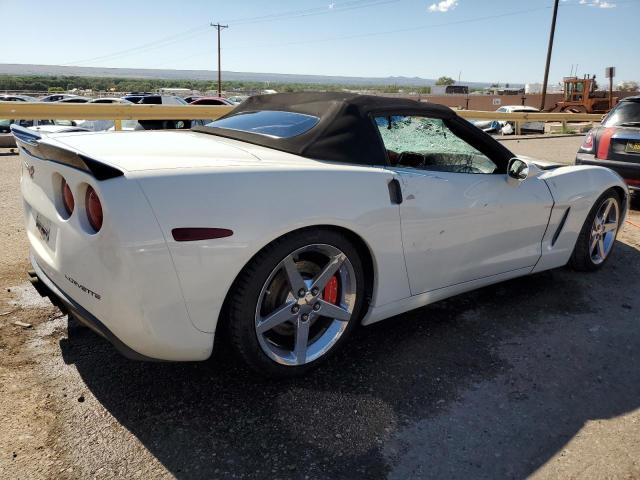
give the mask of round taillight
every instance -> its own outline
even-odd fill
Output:
[[[62,191],[62,198],[65,211],[70,217],[73,212],[75,204],[73,194],[67,182],[63,178],[61,187]]]
[[[91,227],[97,232],[99,231],[102,225],[103,221],[103,213],[101,203],[99,198],[97,194],[94,189],[90,186],[87,187],[85,202],[85,207],[88,221]]]
[[[586,136],[581,146],[581,149],[589,151],[593,149],[593,135],[590,131]]]

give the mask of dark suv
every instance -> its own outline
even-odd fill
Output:
[[[186,101],[179,97],[175,96],[154,94],[146,92],[132,92],[122,97],[132,103],[150,105],[189,105]],[[191,120],[139,120],[138,122],[143,129],[147,130],[170,129],[187,129],[191,128]]]
[[[633,96],[621,100],[603,119],[601,125],[588,132],[578,151],[575,161],[576,165],[595,165],[607,167],[617,172],[625,181],[631,191],[640,192],[640,96]]]

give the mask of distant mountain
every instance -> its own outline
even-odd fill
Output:
[[[16,64],[0,64],[0,75],[76,76],[93,77],[109,77],[147,79],[188,80],[209,80],[214,81],[217,77],[217,72],[208,70],[135,69],[127,68],[82,67],[74,66],[46,65]],[[435,80],[416,77],[393,76],[389,77],[359,77],[289,74],[243,72],[222,71],[223,80],[266,82],[285,83],[304,83],[366,85],[428,86],[435,84]],[[487,87],[490,83],[461,81],[461,83],[475,87]]]

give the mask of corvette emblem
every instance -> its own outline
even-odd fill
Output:
[[[85,286],[79,283],[73,278],[68,275],[65,274],[65,278],[71,283],[77,287],[85,293],[94,298],[97,300],[101,300],[101,295],[91,290]]]
[[[35,169],[33,165],[30,165],[26,162],[24,162],[24,165],[31,179],[33,179],[35,171]]]

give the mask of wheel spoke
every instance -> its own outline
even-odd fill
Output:
[[[607,204],[603,213],[602,218],[602,223],[605,223],[607,220],[612,206],[614,202],[614,200],[610,199],[608,199]]]
[[[339,320],[348,321],[352,315],[348,311],[336,305],[330,303],[323,300],[320,300],[321,307],[318,314],[323,316]]]
[[[314,280],[311,288],[318,288],[318,290],[322,290],[330,279],[339,269],[347,258],[342,252],[340,254],[332,258],[328,264],[320,274],[318,274]]]
[[[601,237],[598,241],[598,253],[601,259],[604,259],[605,257],[605,252],[604,241]]]
[[[592,238],[589,251],[591,255],[592,254],[593,254],[598,244],[598,237],[594,235]]]
[[[310,321],[303,321],[299,319],[297,322],[296,336],[295,343],[294,354],[298,365],[304,364],[306,361],[306,355],[308,343],[309,329]]]
[[[292,255],[288,255],[283,261],[285,272],[294,297],[297,297],[300,290],[306,291],[306,286],[303,279],[298,270],[295,262]]]
[[[605,223],[604,226],[604,232],[615,231],[617,228],[617,223],[615,222],[611,222],[613,223]]]
[[[295,302],[288,302],[261,320],[256,327],[257,332],[261,334],[289,320],[293,320],[296,315],[292,313],[291,309]]]

